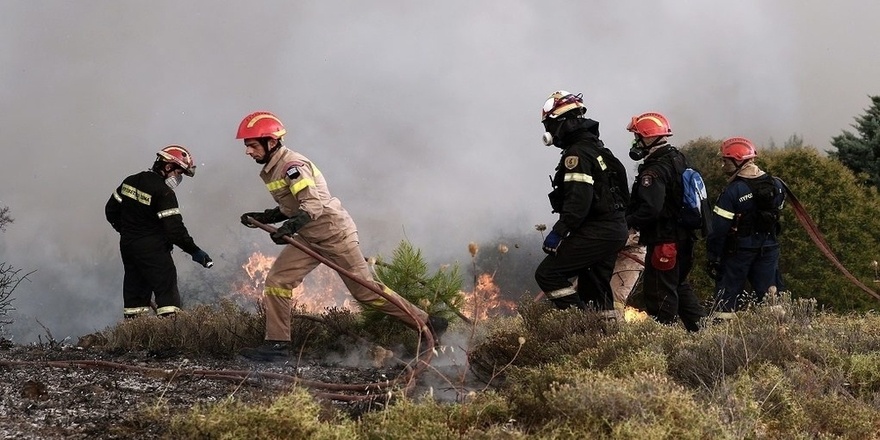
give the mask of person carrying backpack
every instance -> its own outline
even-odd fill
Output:
[[[651,112],[633,117],[627,128],[635,137],[629,156],[636,161],[645,160],[638,168],[638,175],[633,185],[631,200],[627,210],[626,220],[629,227],[640,232],[639,244],[647,245],[643,289],[645,311],[660,323],[674,325],[680,318],[686,329],[693,332],[700,330],[699,321],[706,315],[687,278],[692,268],[697,225],[692,225],[682,221],[684,193],[682,174],[689,168],[686,157],[666,140],[673,134],[668,121],[662,114]]]
[[[745,302],[744,284],[747,279],[755,293],[755,300],[760,303],[768,292],[773,293],[782,289],[778,266],[780,254],[778,235],[781,230],[779,219],[785,200],[784,186],[780,180],[761,170],[754,161],[757,156],[756,149],[750,140],[742,137],[732,137],[723,141],[721,147],[722,169],[729,177],[728,184],[723,190],[714,206],[712,218],[712,231],[707,238],[707,272],[716,282],[714,299],[715,305],[711,318],[716,319],[732,319]]]
[[[610,319],[618,318],[611,286],[611,279],[618,252],[625,246],[628,236],[624,215],[629,196],[628,180],[625,167],[603,143],[599,138],[598,122],[586,117],[581,94],[558,91],[550,95],[543,106],[541,121],[545,129],[543,140],[545,145],[559,147],[561,156],[552,181],[553,190],[549,195],[552,212],[560,215],[544,240],[542,247],[547,256],[536,269],[535,276],[538,286],[558,310],[573,307],[596,310],[604,317]],[[577,288],[569,280],[578,277]]]

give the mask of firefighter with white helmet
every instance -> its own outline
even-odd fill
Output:
[[[156,314],[162,316],[172,315],[180,310],[181,300],[177,283],[177,275],[171,252],[174,245],[191,255],[193,260],[205,267],[211,267],[213,263],[208,254],[197,246],[185,227],[174,190],[181,182],[184,176],[194,177],[196,166],[192,156],[186,148],[178,145],[169,145],[159,151],[151,169],[127,177],[113,193],[105,206],[105,218],[120,235],[120,249],[125,273],[123,282],[124,318],[131,318],[148,313],[152,310],[151,299],[155,295]]]
[[[632,187],[632,195],[626,218],[629,227],[639,231],[639,243],[647,247],[643,285],[644,310],[656,320],[664,324],[674,324],[680,319],[688,331],[699,331],[699,320],[706,315],[687,278],[693,266],[693,254],[696,238],[694,232],[683,226],[680,219],[683,196],[682,173],[688,166],[686,156],[667,141],[674,134],[665,115],[655,112],[648,112],[632,117],[627,129],[634,137],[630,158],[636,161],[644,160],[638,167],[638,174]]]
[[[749,139],[742,137],[731,137],[723,141],[721,147],[722,169],[729,178],[728,184],[722,191],[713,209],[712,220],[712,231],[707,238],[707,272],[716,282],[715,290],[713,319],[730,319],[749,299],[743,288],[747,279],[755,293],[754,301],[761,302],[767,293],[783,289],[778,268],[780,249],[778,238],[781,229],[779,221],[780,213],[785,201],[785,191],[781,181],[758,167],[754,160],[758,155],[755,146]]]
[[[599,311],[604,317],[617,318],[610,282],[618,252],[625,245],[628,235],[624,214],[629,196],[628,181],[625,168],[599,138],[598,122],[585,117],[586,110],[581,95],[558,90],[550,95],[542,108],[541,121],[545,129],[543,140],[545,145],[559,147],[561,156],[552,181],[553,190],[549,195],[552,212],[560,215],[544,240],[543,249],[548,255],[538,266],[535,273],[536,282],[549,300],[559,309],[574,307]],[[569,280],[578,277],[576,288]]]
[[[240,217],[243,225],[254,228],[247,217],[266,224],[284,222],[272,236],[273,241],[284,246],[268,272],[264,288],[264,301],[266,316],[265,342],[262,346],[245,348],[240,352],[243,356],[260,361],[271,361],[288,357],[291,337],[291,308],[292,292],[320,262],[300,249],[287,243],[284,237],[296,234],[306,241],[315,251],[364,280],[374,282],[359,245],[358,233],[354,222],[339,200],[331,195],[325,178],[316,165],[305,156],[283,145],[283,137],[287,132],[281,121],[271,112],[259,111],[246,116],[240,123],[236,138],[243,141],[246,154],[263,167],[259,175],[278,206],[258,212],[247,212]],[[428,316],[425,312],[398,296],[399,302],[409,309],[402,310],[372,290],[343,275],[342,280],[354,298],[363,306],[377,309],[400,320],[418,331],[422,323],[427,321],[437,336],[446,329],[448,322],[442,317]],[[387,294],[397,296],[391,289],[375,282]]]

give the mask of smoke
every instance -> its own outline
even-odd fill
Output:
[[[466,243],[501,236],[532,235],[536,223],[553,223],[546,197],[558,150],[541,146],[538,111],[546,96],[556,89],[583,92],[590,116],[600,122],[604,142],[624,159],[631,138],[624,128],[632,114],[659,110],[671,119],[678,144],[700,136],[746,135],[762,145],[796,133],[821,150],[869,104],[868,95],[877,93],[880,65],[865,46],[875,40],[880,3],[865,0],[838,6],[829,2],[782,0],[695,4],[670,1],[637,2],[507,1],[403,4],[399,2],[99,2],[0,2],[0,94],[4,156],[0,170],[0,200],[17,220],[0,235],[0,260],[35,273],[16,290],[16,340],[34,340],[42,322],[58,338],[73,337],[114,324],[120,317],[122,268],[116,247],[117,236],[103,219],[103,204],[124,177],[149,166],[159,148],[176,142],[190,148],[199,163],[197,177],[185,180],[178,191],[186,223],[195,239],[218,262],[210,274],[240,270],[245,251],[277,252],[266,235],[237,225],[239,213],[273,206],[253,164],[233,136],[240,118],[254,110],[272,110],[288,127],[287,143],[316,162],[358,224],[365,253],[390,253],[400,239],[409,239],[435,264],[467,260]],[[179,252],[175,253],[182,281],[203,270]]]

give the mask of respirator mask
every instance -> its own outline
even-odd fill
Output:
[[[565,118],[558,118],[556,119],[548,119],[544,124],[545,131],[542,136],[542,141],[545,146],[553,146],[556,139],[558,137]]]
[[[181,174],[175,174],[168,176],[165,180],[166,185],[170,188],[174,189],[181,183],[183,179],[183,175]]]
[[[645,158],[648,154],[648,149],[643,147],[641,141],[637,139],[634,139],[631,147],[628,154],[631,159],[635,161],[639,161]]]

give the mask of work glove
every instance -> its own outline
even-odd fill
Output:
[[[262,212],[248,212],[241,215],[240,220],[243,225],[252,228],[257,228],[249,222],[248,217],[252,218],[258,222],[266,224],[270,224],[285,220],[287,217],[281,213],[279,207],[274,207],[276,208],[267,209]]]
[[[556,255],[558,249],[561,244],[563,237],[555,231],[551,231],[544,240],[542,248],[544,252],[550,255]]]
[[[205,251],[199,249],[191,254],[192,260],[198,263],[204,267],[209,268],[213,266],[213,261]]]
[[[271,235],[272,240],[277,244],[284,245],[288,244],[284,237],[287,235],[293,235],[301,228],[311,220],[310,216],[305,211],[299,210],[290,218],[286,221],[273,233]]]
[[[717,281],[721,280],[721,266],[720,261],[716,260],[708,260],[706,266],[706,272],[711,279]]]

